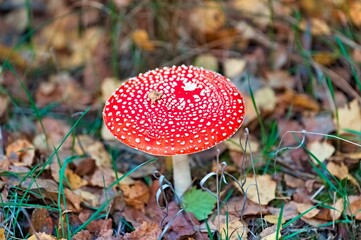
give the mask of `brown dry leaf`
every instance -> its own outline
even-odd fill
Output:
[[[79,211],[81,210],[81,206],[82,198],[76,194],[71,190],[67,188],[64,188],[64,191],[67,201],[70,202],[72,207],[69,207],[69,203],[67,204],[67,208],[72,210],[73,211]]]
[[[361,220],[361,196],[349,196],[348,199],[350,204],[346,212],[348,216],[354,216],[356,220]]]
[[[316,62],[322,65],[327,66],[331,65],[332,64],[336,61],[338,57],[337,54],[335,54],[331,52],[317,52],[319,53],[314,53],[312,56],[315,62]]]
[[[319,111],[319,104],[308,96],[304,94],[300,94],[292,90],[288,89],[284,93],[277,98],[279,103],[284,104],[288,106],[293,106],[297,108],[299,108],[303,110],[307,110],[317,112]]]
[[[271,17],[270,19],[271,14],[270,9],[266,0],[255,0],[251,1],[247,0],[234,0],[233,3],[233,7],[238,10],[244,15],[252,20],[257,24],[261,26],[265,26],[269,24]]]
[[[228,223],[225,221],[227,221],[226,216],[224,215],[219,215],[214,219],[213,224],[214,226],[218,226],[218,224],[219,220],[221,224],[219,227],[219,231],[223,239],[237,240],[240,236],[242,238],[240,239],[247,238],[248,233],[248,229],[246,223],[239,219],[240,218],[232,215],[228,215]],[[226,233],[228,233],[228,236],[226,236]],[[227,227],[227,223],[228,225],[228,229]]]
[[[254,93],[254,97],[256,100],[256,104],[258,108],[261,112],[265,111],[268,112],[272,112],[274,109],[277,103],[277,100],[276,95],[273,89],[269,87],[265,87],[260,89],[259,89]]]
[[[268,212],[267,208],[264,206],[254,203],[251,201],[249,201],[243,197],[232,197],[227,203],[221,211],[221,214],[226,214],[226,210],[230,214],[237,216],[245,216],[254,215],[267,214]]]
[[[243,153],[244,151],[244,150],[241,146],[239,142],[239,138],[235,137],[233,137],[224,142],[227,147],[230,151],[235,151]],[[255,153],[259,151],[259,148],[260,144],[254,140],[252,139],[250,139],[248,143],[249,145],[250,143],[250,147],[253,153]],[[241,139],[243,145],[244,142],[245,144],[245,139]],[[249,149],[247,149],[247,152],[249,152]]]
[[[317,215],[318,214],[320,210],[316,208],[311,204],[305,203],[298,203],[296,204],[297,208],[297,211],[301,214],[302,214],[307,211],[307,213],[302,216],[304,217],[310,219]],[[313,208],[312,209],[312,210],[309,209]]]
[[[72,189],[74,190],[86,185],[87,185],[87,181],[82,179],[82,178],[75,173],[71,170],[70,169],[66,169],[65,171],[65,175],[67,178],[69,184],[71,188]]]
[[[230,58],[226,59],[225,59],[223,63],[224,71],[225,76],[229,78],[233,78],[241,75],[242,73],[245,69],[247,63],[246,60],[242,59]]]
[[[218,60],[214,55],[210,54],[200,54],[202,55],[198,55],[195,59],[193,65],[199,67],[203,67],[203,68],[211,70],[217,72],[218,70]]]
[[[83,154],[87,153],[90,156],[95,160],[98,167],[102,167],[109,168],[112,166],[111,163],[111,157],[109,153],[106,150],[104,146],[101,142],[94,139],[91,136],[87,135],[79,135],[76,142],[74,147],[75,151],[79,154]]]
[[[116,179],[116,176],[115,171],[109,168],[98,168],[93,174],[89,182],[91,185],[101,187],[107,187],[111,185]],[[119,183],[120,187],[122,185],[127,185],[132,184],[135,182],[129,177],[125,177]],[[119,174],[118,172],[117,177],[120,178],[124,175],[120,173]]]
[[[81,189],[78,189],[74,191],[75,194],[79,196],[82,200],[82,202],[84,202],[89,205],[93,207],[99,207],[100,202],[100,198],[99,195],[92,193],[89,191]]]
[[[305,183],[302,179],[295,177],[292,176],[288,174],[284,174],[284,178],[286,185],[292,188],[295,188],[304,187]]]
[[[92,238],[92,237],[89,231],[87,230],[83,230],[79,232],[72,237],[72,240],[91,240]]]
[[[277,231],[277,225],[273,225],[273,226],[265,228],[260,234],[261,240],[276,240],[280,239],[281,235],[282,225],[278,230],[278,239],[276,239],[277,234],[276,229]]]
[[[149,200],[150,195],[150,191],[148,186],[144,183],[141,181],[135,181],[133,184],[129,185],[121,185],[120,187],[123,193],[124,197],[124,201],[125,201],[127,205],[132,206],[135,208],[143,211],[145,207]]]
[[[19,166],[32,166],[35,155],[35,148],[28,140],[24,139],[18,139],[6,147],[6,155],[8,159],[12,162],[12,164]]]
[[[360,125],[361,119],[361,110],[358,102],[357,99],[355,99],[347,105],[343,107],[338,109],[338,115],[341,116],[338,120],[339,134],[345,133],[344,129],[348,129],[361,132],[361,123]],[[337,123],[337,119],[335,118],[334,120],[336,124]]]
[[[283,212],[283,217],[286,221],[294,218],[299,215],[298,211],[297,210],[297,203],[293,202],[295,201],[290,201],[284,205]],[[281,210],[278,208],[268,207],[269,212],[274,215],[279,215]]]
[[[43,208],[35,208],[33,212],[32,211],[31,220],[32,228],[30,228],[30,233],[35,234],[33,233],[40,232],[50,234],[53,232],[53,228],[54,228],[52,219],[47,209]]]
[[[6,113],[8,107],[9,101],[8,97],[4,95],[0,94],[0,117],[1,119],[4,115],[4,113]]]
[[[1,227],[0,228],[0,240],[6,240],[5,233],[5,229]]]
[[[349,9],[349,13],[351,20],[355,26],[360,27],[361,25],[361,2],[359,1],[354,1],[350,3]]]
[[[264,218],[267,222],[274,224],[276,224],[277,226],[279,219],[279,215],[265,215]],[[285,223],[286,220],[283,216],[281,222],[282,224]]]
[[[103,102],[106,102],[109,98],[114,92],[117,88],[119,88],[122,83],[123,82],[118,79],[110,77],[108,77],[103,80],[101,84],[101,94]]]
[[[38,121],[37,126],[38,132],[43,132],[42,126],[44,128],[46,133],[39,134],[34,138],[33,142],[36,147],[41,151],[45,152],[54,150],[54,148],[59,147],[64,138],[70,131],[70,126],[63,121],[52,118],[46,117],[42,119],[41,124]],[[61,149],[70,149],[72,145],[72,138],[67,138],[63,144]]]
[[[245,118],[244,125],[246,125],[248,124],[257,118],[257,114],[256,110],[252,101],[252,98],[248,95],[245,94],[243,95],[244,99],[246,112],[245,115],[246,116]]]
[[[342,198],[339,199],[331,206],[335,209],[329,209],[330,213],[330,215],[333,221],[336,220],[340,219],[341,216],[344,209],[344,202]]]
[[[288,89],[292,89],[295,85],[295,79],[286,71],[281,70],[277,71],[267,72],[267,85],[272,88],[275,89],[281,89],[283,88]]]
[[[141,240],[157,240],[159,236],[161,233],[161,229],[157,223],[151,222],[144,222],[132,232],[130,233],[126,233],[124,236],[124,240],[132,240],[136,239]]]
[[[316,18],[312,18],[311,21],[311,33],[315,36],[331,35],[331,30],[329,26],[326,22],[326,21]],[[300,30],[301,28],[304,32],[307,28],[307,23],[304,19],[300,24]]]
[[[353,184],[359,187],[359,184],[355,178],[350,174],[348,169],[346,165],[344,163],[338,164],[337,164],[333,162],[329,162],[326,167],[330,173],[336,177],[341,180],[346,178]]]
[[[331,157],[335,151],[335,150],[334,146],[329,143],[325,141],[319,142],[321,141],[315,141],[308,144],[307,145],[308,150],[322,163],[323,162]],[[319,164],[318,163],[313,157],[312,160],[315,164]]]
[[[66,240],[63,238],[60,239],[54,236],[44,233],[36,233],[33,235],[26,239],[29,240]]]
[[[155,47],[154,43],[150,40],[149,39],[148,33],[144,30],[142,29],[138,29],[140,30],[135,30],[132,34],[132,39],[133,41],[137,46],[138,47],[146,51],[152,51],[156,48]]]
[[[219,2],[212,1],[208,1],[203,4],[192,9],[192,10],[188,17],[190,22],[190,26],[198,33],[208,33],[206,34],[214,33],[221,29],[225,23],[225,17],[222,6]]]
[[[89,223],[86,228],[89,232],[99,237],[109,237],[111,236],[113,231],[112,228],[112,219],[108,218],[110,219],[106,219],[94,220]]]
[[[262,205],[266,205],[275,198],[276,184],[276,183],[272,178],[270,175],[256,175],[257,183],[257,187],[256,185],[255,178],[253,177],[246,177],[246,180],[244,185],[243,186],[246,196],[248,199],[255,203],[258,203]],[[242,192],[242,188],[240,190],[238,184],[235,184],[238,190]]]

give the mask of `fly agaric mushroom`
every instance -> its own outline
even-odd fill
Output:
[[[244,103],[242,95],[229,79],[215,72],[195,67],[182,65],[152,70],[132,78],[119,87],[113,94],[106,103],[103,112],[103,116],[105,124],[112,134],[123,143],[131,147],[153,155],[172,156],[173,161],[174,187],[176,195],[180,198],[192,183],[190,172],[189,160],[187,155],[208,149],[227,139],[235,133],[242,124],[244,117]]]

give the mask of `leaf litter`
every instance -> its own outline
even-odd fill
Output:
[[[64,1],[50,1],[41,7],[34,2],[28,5],[32,18],[29,22],[24,6],[16,7],[0,2],[0,25],[4,33],[0,35],[0,184],[3,224],[0,228],[0,240],[12,236],[14,227],[9,220],[13,205],[28,218],[28,222],[18,221],[19,238],[38,239],[59,239],[68,237],[63,231],[74,233],[72,239],[157,239],[160,235],[167,239],[208,239],[205,221],[224,238],[237,239],[237,235],[250,238],[257,235],[262,239],[275,239],[295,230],[304,230],[314,226],[315,232],[330,236],[345,236],[342,229],[352,227],[346,223],[348,217],[360,220],[360,176],[358,165],[360,158],[360,86],[358,75],[361,56],[358,39],[342,31],[348,27],[357,33],[361,24],[360,4],[358,0],[344,1],[272,1],[246,1],[214,2],[206,1],[195,4],[170,3],[154,10],[145,3],[139,4],[132,0],[120,0],[111,6],[101,2],[87,3],[71,4]],[[214,196],[197,188],[188,192],[183,207],[174,201],[168,185],[164,193],[165,198],[156,200],[157,190],[163,188],[150,173],[156,169],[166,176],[169,170],[163,162],[139,174],[125,175],[134,165],[115,164],[123,159],[132,160],[139,166],[137,155],[119,146],[99,120],[104,102],[125,79],[155,67],[184,63],[197,65],[223,73],[238,85],[245,97],[247,115],[244,124],[251,134],[243,137],[244,128],[222,147],[220,153],[211,150],[192,162],[195,184],[205,176],[201,174],[218,168],[214,159],[218,157],[228,164],[219,175],[222,181],[218,197],[221,205],[219,211]],[[28,43],[15,47],[15,41],[22,36],[21,32],[39,26]],[[90,111],[80,125],[72,129],[79,115],[90,106]],[[123,18],[112,18],[112,10],[124,14]],[[248,136],[248,148],[240,147],[239,140],[244,143]],[[215,190],[218,185],[209,180],[209,189]],[[253,224],[260,220],[268,222],[260,224],[258,230]],[[307,148],[319,161],[314,160],[303,148]],[[282,138],[281,144],[272,141],[272,137]],[[63,229],[57,224],[66,220]],[[299,19],[295,19],[294,10],[299,13]],[[81,10],[75,14],[64,14],[74,11]],[[253,165],[257,172],[250,173]],[[15,69],[8,68],[9,61]],[[319,227],[327,224],[333,227]]]

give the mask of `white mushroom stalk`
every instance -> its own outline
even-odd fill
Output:
[[[173,173],[174,185],[175,193],[178,199],[181,199],[185,192],[192,186],[192,182],[190,164],[188,155],[175,155],[172,157],[173,167]]]

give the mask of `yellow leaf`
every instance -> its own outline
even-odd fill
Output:
[[[208,1],[198,7],[193,8],[193,9],[189,16],[190,23],[192,28],[199,33],[205,33],[209,34],[217,31],[224,26],[225,22],[225,16],[223,11],[222,6],[219,2],[213,1]]]
[[[308,218],[312,218],[318,214],[320,210],[316,208],[311,204],[303,203],[298,203],[296,204],[297,210],[300,214],[307,212],[307,213],[303,215],[303,217]]]
[[[154,42],[150,41],[148,34],[145,30],[137,30],[133,32],[132,37],[133,42],[140,48],[147,51],[153,51],[155,48]]]
[[[333,162],[329,162],[326,167],[330,173],[336,177],[341,180],[346,178],[354,185],[359,187],[359,185],[356,179],[350,174],[348,169],[346,165],[344,163],[338,164],[337,164]]]
[[[253,202],[258,203],[262,205],[266,205],[275,198],[276,184],[276,183],[272,178],[270,175],[257,175],[254,177],[246,177],[245,182],[243,186],[243,189],[247,198]],[[242,192],[243,191],[239,188],[238,183],[234,185]],[[255,177],[257,180],[257,185],[255,179]]]
[[[267,222],[274,224],[278,224],[279,216],[280,215],[265,215],[264,218]],[[286,220],[283,216],[281,222],[282,224],[285,223]]]
[[[360,125],[361,119],[361,112],[359,104],[357,100],[355,99],[347,105],[343,107],[338,109],[338,114],[340,117],[338,122],[339,126],[339,134],[343,133],[346,131],[343,129],[348,129],[357,131],[361,131],[361,123]],[[337,122],[336,119],[333,121]]]
[[[311,153],[314,154],[317,159],[321,162],[323,162],[330,157],[331,157],[335,150],[334,146],[325,141],[321,142],[317,141],[314,141],[308,145],[308,148]],[[317,161],[316,160],[312,158],[313,162],[317,165]]]

